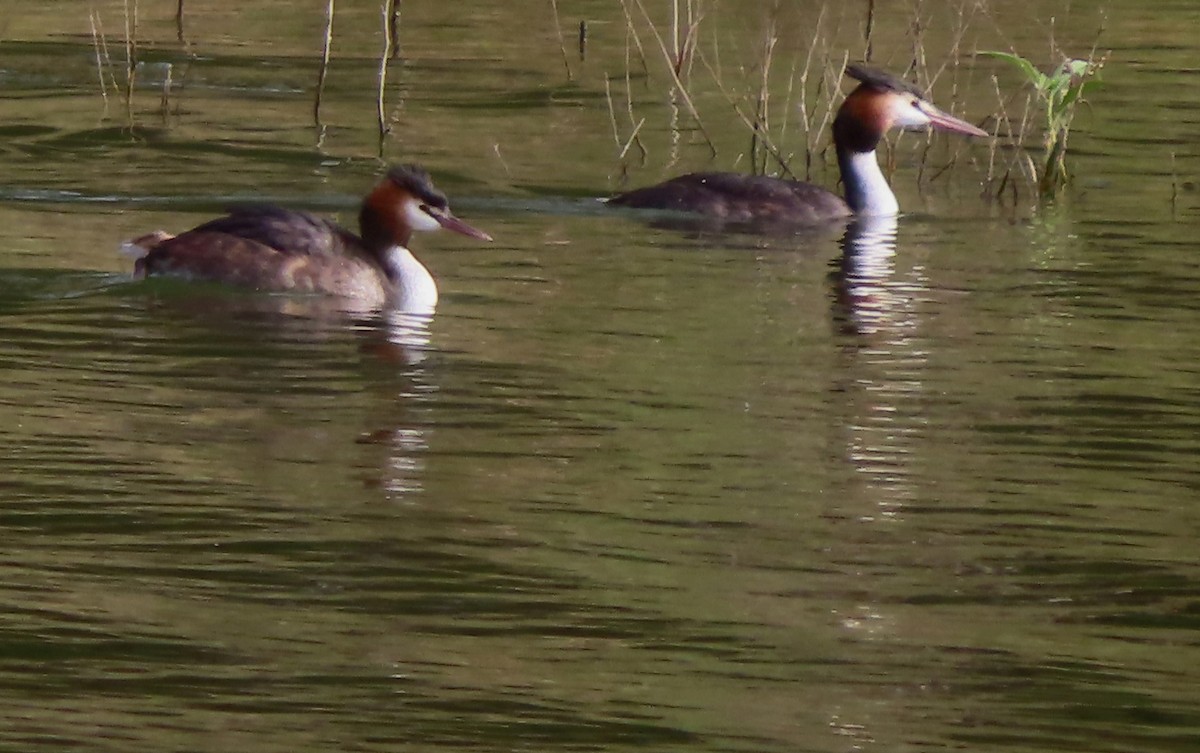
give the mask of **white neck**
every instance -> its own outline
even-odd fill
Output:
[[[438,301],[438,293],[435,280],[426,268],[409,250],[402,246],[397,245],[389,248],[384,257],[387,268],[398,289],[398,300],[395,305],[396,310],[411,313],[432,313]]]
[[[868,216],[889,216],[898,214],[899,208],[898,203],[878,163],[875,151],[866,152],[853,152],[847,151],[839,154],[839,164],[845,191],[846,202],[856,214]]]

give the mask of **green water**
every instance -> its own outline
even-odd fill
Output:
[[[845,263],[838,236],[756,238],[663,228],[600,208],[596,197],[695,168],[745,168],[751,142],[731,103],[757,87],[753,65],[768,15],[757,2],[710,6],[692,92],[717,157],[666,84],[656,40],[639,20],[645,69],[618,2],[558,3],[561,45],[549,4],[403,3],[400,57],[388,70],[383,160],[423,162],[462,217],[497,238],[489,246],[446,234],[418,238],[416,251],[438,278],[443,297],[432,323],[347,319],[304,303],[132,282],[119,240],[153,229],[183,230],[235,200],[274,200],[353,220],[355,203],[380,169],[376,106],[379,6],[339,3],[320,126],[312,121],[324,4],[186,2],[182,44],[172,1],[138,4],[139,82],[131,104],[100,80],[88,13],[34,0],[12,0],[0,10],[0,515],[0,748],[7,750],[391,750],[1181,752],[1200,744],[1198,428],[1200,424],[1200,273],[1196,253],[1199,94],[1187,76],[1200,49],[1193,4],[1160,0],[1106,6],[1104,81],[1071,138],[1075,184],[1056,207],[981,199],[991,145],[954,140],[906,137],[895,144],[893,184],[905,210],[892,244]],[[922,4],[927,67],[940,69],[957,35],[963,52],[1009,46],[1048,64],[1050,16],[1058,45],[1084,55],[1102,19],[1095,9],[1041,2],[979,10],[958,36],[954,13]],[[787,71],[821,28],[830,55],[862,56],[862,9],[797,3],[779,14],[772,113],[787,112]],[[933,87],[937,101],[981,123],[1020,82],[998,62],[963,56]],[[875,61],[902,70],[912,56],[912,10],[887,7],[876,22]],[[111,61],[99,70],[123,83],[123,3],[93,2]],[[794,120],[780,141],[796,156],[805,144]],[[620,150],[637,125],[646,153]],[[578,21],[588,21],[586,56],[577,51]],[[836,178],[818,160],[813,177],[833,187]]]

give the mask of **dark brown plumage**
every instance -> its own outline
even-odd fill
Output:
[[[627,192],[608,200],[611,205],[695,213],[727,223],[740,224],[786,221],[801,224],[812,224],[853,214],[842,198],[821,187],[806,182],[722,172],[703,172],[683,175],[655,185]]]
[[[890,215],[898,212],[897,202],[873,154],[886,131],[893,127],[936,127],[977,136],[987,134],[976,127],[939,110],[926,100],[916,87],[885,72],[857,64],[846,67],[845,74],[861,83],[844,100],[832,125],[833,139],[846,195],[845,199],[819,186],[803,181],[720,172],[692,173],[614,196],[607,203],[618,206],[688,212],[719,222],[775,229],[795,225],[810,225],[840,220],[855,214]]]
[[[308,212],[264,205],[233,208],[227,215],[204,223],[175,237],[160,232],[148,234],[126,245],[143,255],[135,263],[135,276],[168,276],[230,284],[258,290],[317,293],[351,298],[370,307],[393,305],[432,308],[437,298],[436,285],[428,272],[406,248],[413,231],[442,227],[485,240],[491,238],[451,215],[445,195],[434,188],[427,172],[414,165],[394,167],[362,202],[359,235]]]

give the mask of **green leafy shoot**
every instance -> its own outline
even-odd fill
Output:
[[[1085,99],[1087,94],[1100,84],[1098,76],[1105,59],[1067,59],[1052,74],[1044,74],[1028,60],[1016,54],[999,51],[981,51],[980,54],[1010,62],[1018,68],[1032,87],[1045,117],[1044,149],[1045,159],[1038,185],[1043,195],[1053,195],[1066,184],[1069,176],[1066,165],[1067,141],[1077,108]]]

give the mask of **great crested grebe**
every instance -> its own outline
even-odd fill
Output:
[[[899,212],[897,200],[879,166],[875,151],[885,132],[894,127],[913,128],[928,126],[975,136],[986,136],[990,134],[935,107],[912,85],[882,71],[856,64],[847,66],[845,73],[861,83],[845,98],[831,127],[846,199],[811,183],[769,177],[717,172],[692,173],[612,197],[607,203],[621,206],[690,212],[731,223],[814,224],[855,215],[893,216]]]
[[[393,167],[364,199],[359,216],[359,236],[315,214],[271,206],[251,206],[232,209],[228,214],[173,237],[159,230],[125,243],[125,249],[139,257],[135,263],[135,277],[165,276],[224,283],[266,291],[317,293],[353,299],[356,306],[372,308],[390,307],[412,312],[432,312],[439,296],[434,278],[407,248],[412,232],[444,228],[485,241],[492,237],[451,215],[445,195],[434,187],[427,172],[416,165]]]

